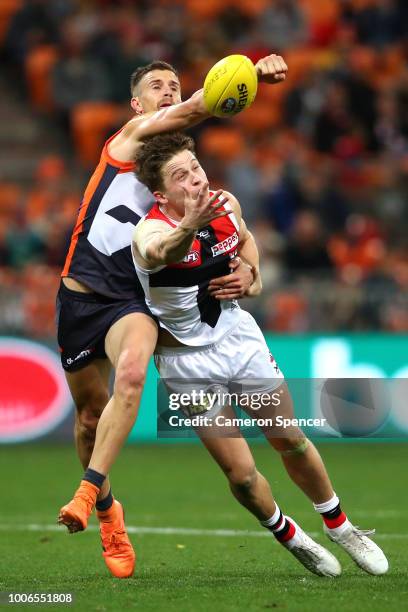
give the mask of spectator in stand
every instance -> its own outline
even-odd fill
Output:
[[[351,10],[351,18],[356,27],[358,35],[358,39],[361,43],[381,48],[387,45],[392,44],[400,40],[404,32],[403,12],[397,0],[373,0],[375,1],[359,9]]]
[[[324,103],[324,82],[326,77],[318,70],[313,69],[301,75],[297,83],[293,88],[289,90],[286,97],[283,111],[286,124],[302,133],[308,136],[312,135],[317,115],[320,111]]]
[[[333,153],[337,142],[342,137],[351,133],[353,125],[353,119],[349,110],[349,101],[347,91],[344,85],[340,81],[337,80],[330,82],[326,94],[325,102],[320,112],[317,117],[314,135],[314,146],[318,151],[326,153]]]
[[[59,34],[58,25],[52,10],[51,3],[46,0],[25,0],[20,10],[18,10],[12,18],[6,36],[5,45],[5,49],[8,56],[17,69],[17,77],[19,74],[18,70],[23,70],[24,62],[28,52],[37,45],[49,43],[57,43],[59,40]]]
[[[297,0],[276,0],[272,3],[269,3],[265,10],[259,16],[257,27],[260,33],[261,38],[268,44],[272,41],[274,47],[283,51],[290,47],[296,47],[307,41],[308,35],[308,30],[306,20],[300,4]]]
[[[262,204],[261,195],[259,190],[260,178],[260,173],[249,151],[245,151],[238,159],[234,160],[227,166],[225,174],[228,185],[233,185],[234,193],[239,201],[244,202],[246,219],[251,224],[262,216]]]
[[[408,153],[408,139],[407,135],[403,133],[403,117],[400,115],[398,101],[395,92],[386,90],[379,95],[377,108],[378,116],[374,129],[378,144],[379,149],[392,155],[398,157],[404,154]]]
[[[21,269],[33,261],[41,261],[43,257],[45,249],[43,237],[28,223],[23,211],[25,210],[21,209],[16,212],[14,220],[6,232],[4,242],[6,264],[11,267]]]
[[[333,271],[333,265],[327,249],[326,242],[319,217],[313,210],[303,210],[296,217],[284,256],[284,260],[289,277],[298,275],[317,276],[320,278],[324,275],[327,276]]]
[[[77,22],[73,19],[68,19],[63,23],[61,34],[62,38],[61,51],[61,57],[54,66],[52,74],[52,94],[64,126],[69,126],[70,114],[75,105],[85,101],[99,101],[108,100],[110,95],[109,82],[106,72],[101,62],[91,56],[87,56],[87,48],[88,38],[87,33],[79,29]]]

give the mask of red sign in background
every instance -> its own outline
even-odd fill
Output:
[[[0,338],[0,442],[14,442],[33,439],[51,431],[65,418],[71,407],[70,396],[61,365],[56,354],[45,346],[34,342],[12,338]]]

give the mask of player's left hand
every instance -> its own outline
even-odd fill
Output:
[[[229,266],[231,270],[231,274],[221,277],[219,277],[210,281],[208,288],[210,295],[220,300],[227,300],[238,299],[244,297],[249,289],[254,280],[254,275],[250,266],[244,262],[238,257],[236,257],[230,261]]]
[[[275,84],[283,81],[286,79],[286,75],[288,71],[288,67],[282,57],[278,55],[272,54],[259,60],[255,66],[258,77],[258,81],[270,84]]]

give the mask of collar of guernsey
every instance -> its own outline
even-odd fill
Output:
[[[225,336],[239,323],[244,313],[235,301],[220,301],[208,294],[208,283],[213,278],[226,275],[230,272],[228,263],[235,256],[239,240],[239,224],[230,206],[227,202],[224,209],[232,211],[229,215],[216,219],[198,232],[189,252],[180,263],[160,266],[152,270],[142,269],[135,261],[135,267],[146,297],[146,302],[153,314],[158,317],[161,327],[167,330],[184,345],[202,347],[219,342]],[[179,223],[168,217],[160,208],[157,201],[143,220],[156,219],[164,221],[174,228]],[[210,197],[215,193],[211,190]]]
[[[82,282],[99,294],[116,299],[143,299],[143,292],[135,273],[131,253],[131,239],[133,228],[152,206],[154,198],[145,185],[139,182],[134,173],[135,165],[132,161],[118,161],[111,156],[108,150],[109,144],[121,129],[107,140],[103,148],[99,163],[86,188],[75,224],[62,275],[72,277]]]

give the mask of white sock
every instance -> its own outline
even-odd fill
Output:
[[[271,529],[278,521],[281,515],[281,511],[278,505],[276,503],[276,509],[274,513],[270,518],[266,520],[260,521],[261,525],[267,528]],[[282,521],[283,525],[282,526],[284,525],[284,521]]]
[[[327,501],[319,504],[313,504],[315,510],[320,513],[328,512],[332,510],[337,507],[338,504],[339,506],[340,501],[335,492],[333,496],[333,497]]]

